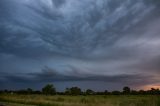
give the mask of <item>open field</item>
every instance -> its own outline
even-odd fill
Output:
[[[143,96],[141,95],[115,95],[97,96],[60,96],[56,95],[56,96],[35,95],[27,95],[5,94],[1,94],[0,97],[0,104],[2,104],[6,106],[160,106],[160,96],[158,96],[152,95],[154,96],[148,95]]]

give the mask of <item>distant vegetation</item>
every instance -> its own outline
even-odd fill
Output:
[[[142,90],[138,91],[132,90],[128,87],[124,87],[122,91],[114,91],[110,92],[106,90],[102,92],[97,92],[90,89],[83,91],[78,87],[74,87],[68,88],[63,92],[57,92],[55,86],[51,84],[47,84],[47,85],[43,87],[41,91],[36,91],[29,88],[22,90],[13,91],[11,90],[1,90],[0,93],[0,106],[160,106],[160,90],[158,89],[151,88],[151,90],[146,91]]]
[[[123,88],[123,91],[114,91],[108,92],[110,91],[106,90],[102,92],[97,92],[90,89],[88,89],[84,91],[83,91],[78,87],[77,87],[65,88],[67,89],[63,92],[57,92],[55,86],[52,84],[47,84],[47,85],[43,87],[41,91],[33,90],[31,88],[27,88],[27,89],[12,91],[14,90],[2,90],[1,89],[0,94],[8,93],[13,94],[37,94],[52,95],[160,95],[160,91],[159,89],[151,88],[151,89],[146,91],[144,90],[138,90],[140,91],[133,90],[129,87],[127,87],[127,86]]]

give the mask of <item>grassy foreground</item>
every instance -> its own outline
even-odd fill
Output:
[[[55,96],[35,95],[28,95],[4,94],[0,94],[0,105],[2,104],[6,106],[160,106],[160,98],[159,96],[151,95],[139,96],[141,95],[116,95],[97,96],[60,96],[57,95]]]

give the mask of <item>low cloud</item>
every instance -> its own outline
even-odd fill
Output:
[[[78,86],[84,89],[88,89],[84,86],[80,84],[82,84],[85,82],[89,83],[96,82],[93,84],[97,84],[100,82],[106,83],[106,84],[110,83],[111,85],[106,85],[104,88],[102,85],[98,87],[104,90],[110,87],[113,84],[122,85],[119,87],[113,89],[121,89],[119,88],[127,85],[128,86],[133,87],[133,89],[139,89],[142,87],[153,84],[156,84],[160,81],[154,77],[155,76],[132,74],[113,75],[95,75],[87,74],[89,75],[83,74],[85,75],[80,74],[78,75],[72,71],[70,75],[68,75],[60,74],[59,72],[53,69],[46,67],[40,72],[36,73],[25,73],[27,74],[19,73],[9,74],[5,73],[1,73],[1,77],[0,82],[4,83],[3,84],[2,88],[5,86],[13,86],[14,89],[20,89],[21,87],[14,86],[17,84],[21,85],[22,84],[26,85],[24,86],[32,87],[32,85],[36,84],[37,86],[41,86],[41,87],[46,83],[53,83],[57,84],[57,87],[59,87],[58,83],[66,82],[64,83],[78,82],[77,85]],[[65,87],[70,87],[74,85],[66,85],[61,88],[61,89],[65,89]],[[96,89],[97,87],[93,87],[93,89]],[[7,83],[5,85],[5,82],[9,82]],[[9,84],[12,83],[11,85]]]

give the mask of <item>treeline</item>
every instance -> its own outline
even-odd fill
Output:
[[[33,90],[30,88],[29,88],[22,90],[15,90],[17,91],[9,90],[1,90],[0,93],[4,93],[17,94],[37,94],[52,95],[160,95],[160,91],[159,89],[151,88],[151,89],[146,91],[142,90],[136,91],[137,90],[132,90],[128,87],[124,87],[123,90],[124,91],[114,91],[110,92],[106,90],[102,92],[96,92],[90,89],[88,89],[84,91],[83,91],[78,87],[77,87],[65,88],[67,89],[63,92],[57,92],[56,89],[53,84],[47,84],[47,85],[43,87],[41,91],[37,91]]]

